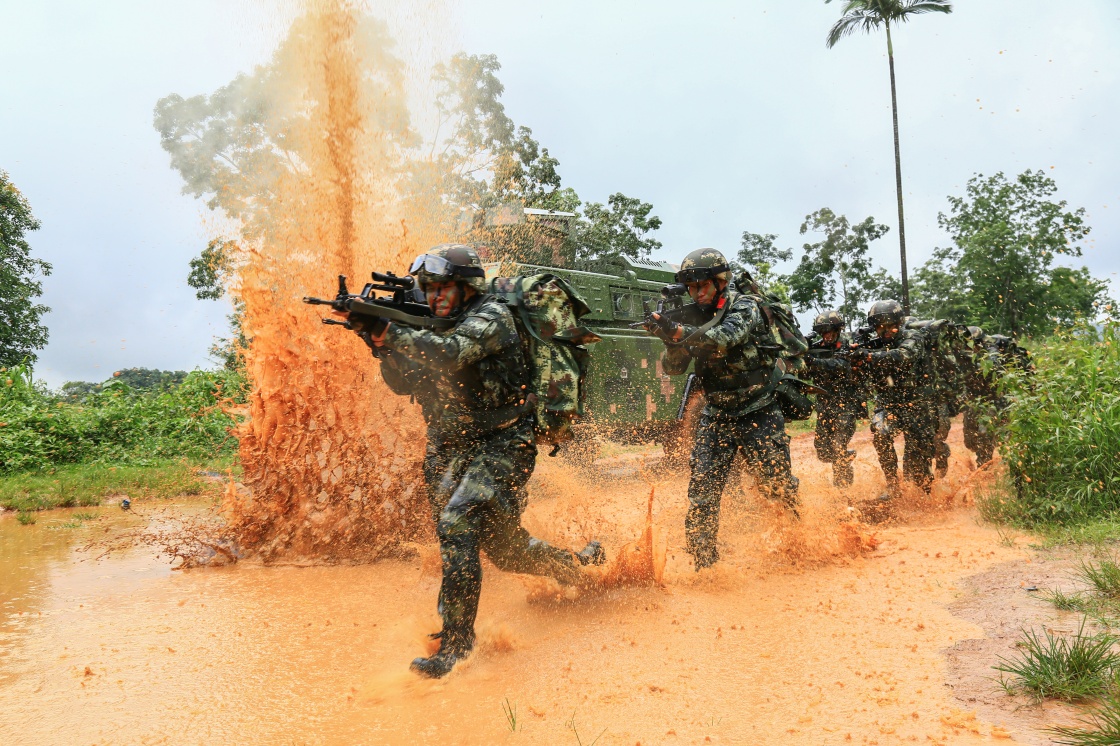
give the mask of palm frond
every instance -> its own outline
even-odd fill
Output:
[[[872,11],[864,9],[855,9],[846,13],[833,25],[828,34],[826,41],[827,47],[831,48],[841,39],[858,31],[870,32],[876,28],[883,22],[883,18]],[[852,0],[849,5],[854,4],[860,0]]]
[[[947,0],[903,0],[895,3],[898,7],[897,11],[889,20],[903,22],[911,16],[935,12],[946,13],[952,13],[952,4]]]

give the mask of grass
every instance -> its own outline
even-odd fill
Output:
[[[36,523],[37,519],[33,513],[25,512],[22,511],[17,513],[17,521],[22,525],[32,525]]]
[[[512,732],[516,732],[518,725],[518,717],[516,704],[511,704],[507,697],[502,704],[502,709],[508,729]]]
[[[219,485],[198,475],[198,468],[183,461],[165,461],[143,466],[91,464],[66,464],[45,472],[29,472],[0,476],[0,507],[18,511],[23,515],[40,510],[62,507],[83,507],[100,505],[105,497],[118,495],[163,498],[181,495],[196,495],[214,492],[220,489]]]
[[[1113,600],[1120,599],[1120,567],[1113,558],[1108,557],[1096,562],[1081,562],[1078,573],[1081,578],[1094,588],[1096,593],[1101,596]]]
[[[1105,697],[1098,708],[1088,718],[1081,721],[1084,727],[1056,727],[1049,730],[1055,737],[1054,743],[1070,746],[1114,746],[1120,743],[1120,693],[1114,690]]]
[[[1032,630],[1024,630],[1024,639],[1019,643],[1020,657],[1014,660],[1001,657],[995,669],[1001,672],[1000,684],[1008,694],[1026,693],[1038,699],[1055,698],[1067,701],[1075,701],[1099,696],[1115,683],[1117,670],[1120,665],[1120,656],[1112,650],[1117,638],[1107,633],[1086,634],[1083,620],[1077,633],[1071,636],[1054,635],[1045,629],[1042,636]]]
[[[596,736],[594,740],[590,741],[585,744],[578,732],[576,721],[576,714],[574,711],[571,719],[564,724],[572,731],[577,742],[578,746],[594,746],[605,733],[607,729],[605,728]]]

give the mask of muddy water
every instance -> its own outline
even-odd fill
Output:
[[[793,443],[806,506],[804,527],[791,527],[757,501],[753,490],[729,491],[722,535],[724,559],[714,570],[696,575],[681,552],[685,478],[671,477],[656,487],[653,529],[669,553],[662,585],[603,589],[577,598],[487,566],[476,654],[443,682],[421,681],[407,671],[408,660],[425,651],[424,633],[434,631],[439,562],[433,546],[418,545],[414,557],[359,566],[271,567],[249,564],[176,573],[144,546],[95,562],[76,549],[92,537],[113,534],[125,520],[115,508],[79,530],[57,528],[67,516],[45,515],[35,527],[20,526],[8,515],[0,524],[0,744],[98,743],[589,743],[602,732],[599,744],[726,743],[1013,743],[1012,735],[952,699],[942,651],[963,639],[984,636],[979,628],[948,612],[966,578],[1001,562],[1025,557],[1024,550],[1005,547],[957,496],[950,508],[917,506],[892,525],[875,528],[874,551],[829,540],[843,531],[826,473],[810,456],[811,442],[804,436]],[[612,552],[642,535],[650,488],[641,475],[616,468],[614,479],[585,482],[578,472],[545,458],[535,479],[526,521],[538,535],[562,542],[594,531]],[[873,452],[860,436],[856,494],[874,493]],[[939,505],[966,482],[968,465],[955,460],[948,483],[935,492]],[[516,711],[517,732],[511,732],[502,708],[506,700]]]

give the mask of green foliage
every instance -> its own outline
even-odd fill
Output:
[[[1057,184],[1041,171],[1027,171],[1010,181],[1001,172],[989,177],[978,174],[968,181],[965,197],[949,197],[950,214],[939,213],[939,223],[954,240],[955,247],[938,250],[916,275],[915,293],[922,307],[941,316],[982,327],[987,332],[1016,336],[1049,334],[1056,326],[1069,326],[1081,319],[1093,319],[1108,302],[1106,282],[1093,279],[1086,268],[1074,269],[1052,266],[1057,256],[1081,257],[1080,241],[1091,231],[1084,221],[1084,209],[1068,210],[1066,201],[1052,201]]]
[[[1035,374],[1009,373],[1005,381],[1011,401],[1002,452],[1012,476],[1015,497],[1003,499],[998,517],[1031,526],[1053,524],[1068,526],[1095,521],[1116,521],[1120,499],[1120,326],[1110,321],[1100,328],[1080,327],[1062,332],[1032,345]]]
[[[50,309],[35,301],[42,293],[41,277],[49,275],[52,269],[49,263],[33,258],[25,234],[39,228],[40,224],[33,216],[28,201],[11,182],[7,172],[0,170],[0,366],[14,366],[26,360],[33,363],[36,359],[35,351],[44,348],[49,332],[40,317]]]
[[[113,378],[101,383],[83,382],[65,382],[60,390],[60,394],[65,400],[73,402],[80,401],[88,395],[102,391],[105,386],[111,383],[122,383],[137,391],[146,392],[161,391],[182,383],[188,375],[185,371],[167,371],[143,368],[128,368],[114,373]]]
[[[32,513],[22,511],[17,513],[17,521],[22,525],[34,525],[37,520],[36,516]]]
[[[1099,562],[1087,561],[1081,561],[1078,573],[1082,579],[1095,589],[1096,593],[1108,599],[1120,599],[1120,566],[1112,557],[1102,558]]]
[[[947,13],[952,12],[951,3],[947,0],[844,0],[843,15],[831,28],[826,41],[828,47],[832,47],[841,39],[858,31],[870,33],[882,26],[889,30],[891,24],[897,25],[909,20],[912,16],[934,12]],[[833,0],[824,0],[827,4]]]
[[[819,313],[831,309],[837,309],[850,322],[862,318],[863,306],[873,298],[872,293],[875,289],[871,260],[868,256],[870,242],[882,237],[890,228],[876,222],[871,216],[853,226],[846,217],[836,214],[828,208],[823,208],[807,216],[800,230],[802,236],[811,231],[825,233],[822,241],[803,244],[803,255],[796,269],[788,278],[791,299],[795,307],[802,311],[812,309]]]
[[[29,471],[0,476],[0,507],[20,511],[29,515],[33,511],[62,507],[84,507],[100,505],[106,498],[121,496],[133,498],[162,498],[183,495],[200,495],[220,489],[220,484],[201,478],[197,468],[182,460],[154,460],[144,465],[112,465],[104,463],[67,464],[40,471]]]
[[[196,297],[201,300],[217,300],[224,295],[226,286],[232,274],[234,259],[239,248],[234,241],[217,238],[210,241],[199,257],[194,258],[189,262],[190,270],[187,280],[188,285],[196,290]]]
[[[1015,659],[1000,658],[1000,663],[993,667],[1001,672],[1000,683],[1008,693],[1027,693],[1039,699],[1056,698],[1068,701],[1084,699],[1102,694],[1114,680],[1120,657],[1112,648],[1117,639],[1107,633],[1085,634],[1084,620],[1074,636],[1053,635],[1046,629],[1041,637],[1032,630],[1025,630],[1023,639],[1019,644],[1019,657]]]
[[[609,197],[607,206],[597,203],[589,203],[584,208],[584,219],[579,226],[577,259],[594,260],[621,255],[636,259],[647,258],[651,252],[661,248],[661,242],[647,235],[661,227],[662,223],[659,217],[652,215],[652,205],[616,192]]]
[[[789,261],[793,253],[792,248],[778,249],[775,245],[777,234],[756,234],[744,230],[741,239],[741,248],[737,256],[738,262],[747,267],[758,285],[781,298],[785,302],[790,303],[790,289],[788,285],[788,278],[775,272],[775,265],[779,262]]]
[[[235,421],[223,410],[219,402],[243,398],[243,381],[236,373],[192,371],[181,383],[143,392],[115,379],[76,403],[54,396],[33,381],[26,365],[7,369],[0,379],[0,474],[31,470],[43,470],[59,464],[87,462],[140,464],[167,458],[211,459],[232,451],[235,442],[229,432]]]
[[[1060,726],[1049,729],[1056,737],[1054,743],[1069,746],[1114,746],[1120,743],[1120,690],[1114,688],[1102,700],[1099,706],[1089,716],[1081,721],[1081,727]]]

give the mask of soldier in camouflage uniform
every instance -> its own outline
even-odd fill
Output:
[[[393,322],[360,331],[382,362],[382,376],[393,391],[418,398],[428,425],[428,442],[423,468],[440,547],[443,570],[438,606],[443,622],[438,653],[412,661],[412,669],[428,677],[441,677],[472,650],[482,576],[480,549],[500,570],[549,576],[566,585],[581,581],[580,565],[603,560],[601,548],[594,542],[579,554],[553,547],[531,536],[520,524],[526,493],[524,488],[535,466],[534,395],[530,395],[531,378],[516,323],[508,307],[487,293],[483,269],[475,250],[464,245],[442,244],[416,259],[411,269],[436,316],[457,318],[458,323],[448,330],[437,332]]]
[[[742,449],[748,471],[756,478],[760,493],[767,499],[779,500],[796,516],[798,482],[791,474],[789,444],[784,420],[774,395],[780,376],[771,327],[755,299],[730,287],[731,272],[725,256],[713,249],[699,249],[686,256],[675,279],[687,286],[697,315],[684,323],[669,321],[654,313],[649,329],[667,344],[662,367],[670,375],[684,374],[692,361],[707,402],[696,430],[696,441],[690,460],[689,506],[686,518],[686,543],[697,570],[713,565],[719,558],[717,539],[721,498],[736,453]]]
[[[929,320],[907,322],[906,327],[924,332],[927,336],[927,342],[932,358],[935,375],[935,387],[938,424],[934,439],[935,455],[935,473],[938,478],[944,478],[947,473],[951,451],[947,441],[953,418],[960,413],[960,403],[964,385],[955,342],[958,336],[955,328],[947,319]]]
[[[963,424],[965,446],[975,454],[977,466],[982,466],[992,460],[997,442],[996,421],[1005,404],[997,389],[996,380],[1002,368],[1001,357],[995,343],[977,326],[968,326],[967,331],[972,350],[964,358],[964,378],[967,400],[964,413]]]
[[[860,372],[865,373],[876,396],[876,408],[871,421],[873,440],[887,484],[887,491],[877,500],[885,503],[899,494],[898,456],[894,446],[895,435],[900,432],[904,435],[903,471],[905,478],[929,493],[932,483],[931,462],[934,455],[934,440],[938,424],[933,364],[928,353],[923,331],[902,328],[903,315],[901,305],[892,299],[873,303],[868,315],[868,324],[877,333],[876,348],[863,350],[852,361]]]
[[[820,336],[812,341],[807,358],[809,372],[814,383],[823,390],[816,398],[817,420],[814,444],[819,460],[833,464],[833,482],[836,487],[845,488],[851,485],[854,477],[852,465],[856,452],[847,448],[859,421],[867,418],[867,392],[862,377],[853,371],[848,357],[852,346],[850,336],[844,331],[845,321],[838,311],[831,310],[817,316],[813,323],[813,331]]]

